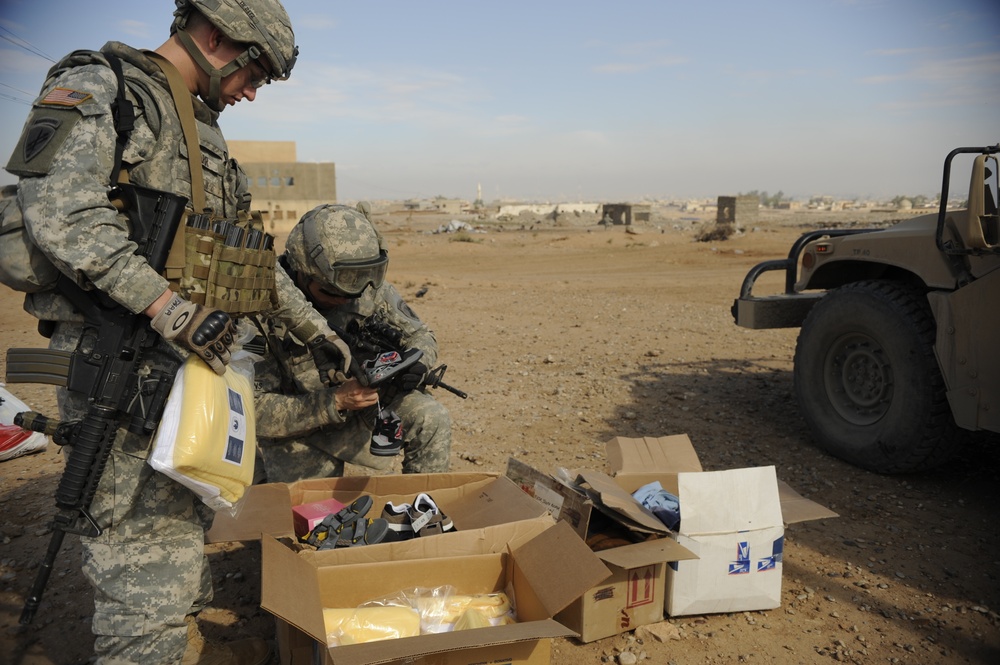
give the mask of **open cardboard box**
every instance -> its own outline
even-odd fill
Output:
[[[670,537],[696,555],[696,559],[671,562],[667,572],[667,614],[672,616],[767,609],[780,607],[784,525],[838,516],[832,511],[803,497],[777,478],[774,465],[705,472],[686,433],[667,437],[635,439],[619,437],[607,443],[608,459],[617,486],[629,494],[650,482],[659,481],[664,489],[679,498],[681,517],[679,531]]]
[[[565,525],[558,525],[545,509],[506,478],[494,473],[448,473],[342,477],[251,486],[235,516],[220,512],[207,536],[208,541],[262,540],[262,607],[278,617],[281,663],[289,665],[433,662],[442,665],[494,662],[540,665],[549,664],[549,639],[574,633],[551,617],[610,572]],[[327,649],[323,607],[350,607],[409,588],[447,585],[464,594],[509,591],[516,603],[518,624]],[[441,510],[455,522],[455,532],[405,541],[319,551],[299,545],[294,536],[292,506],[332,498],[346,504],[366,493],[374,498],[369,516],[377,517],[386,503],[409,503],[421,492],[430,494]]]
[[[595,471],[579,471],[573,480],[545,475],[512,459],[506,475],[549,508],[552,514],[570,523],[582,538],[587,538],[597,514],[610,518],[639,538],[650,538],[644,542],[597,552],[615,575],[589,591],[556,618],[581,634],[582,641],[591,641],[661,619],[664,609],[669,616],[773,608],[780,605],[781,566],[784,524],[837,516],[833,512],[805,498],[777,479],[773,466],[705,473],[687,434],[637,439],[617,437],[606,444],[610,475]],[[681,500],[681,523],[678,534],[670,531],[658,518],[632,498],[633,491],[655,480]],[[654,593],[659,590],[658,569],[643,568],[665,562],[665,602],[659,605],[660,617],[649,604],[638,606],[648,578]]]
[[[528,500],[505,478],[495,473],[442,473],[438,474],[407,474],[311,479],[288,484],[278,483],[250,486],[234,514],[223,511],[217,513],[212,527],[205,537],[208,542],[245,541],[260,539],[263,533],[277,538],[294,537],[293,506],[331,498],[347,504],[362,495],[372,495],[374,504],[366,517],[378,518],[386,503],[411,503],[418,493],[428,493],[459,531],[532,518],[546,513],[535,502]]]
[[[556,523],[549,515],[435,537],[372,546],[297,553],[271,536],[263,536],[262,607],[281,618],[283,664],[366,665],[376,663],[429,663],[455,665],[492,662],[548,665],[550,638],[574,633],[551,618],[593,584],[607,576],[609,572],[567,525]],[[517,624],[325,648],[326,634],[322,611],[324,607],[350,608],[412,588],[432,588],[449,585],[462,594],[506,592],[516,608]]]
[[[547,475],[513,458],[508,461],[507,475],[526,492],[549,509],[552,515],[567,523],[582,540],[586,541],[612,519],[634,533],[643,542],[634,542],[594,552],[612,573],[610,577],[591,587],[556,616],[557,620],[578,633],[581,641],[588,642],[635,629],[640,626],[661,621],[664,617],[667,563],[696,556],[669,537],[669,530],[656,518],[616,485],[613,479],[605,474],[585,472],[575,479],[583,483],[583,476],[604,489],[603,493],[585,492],[573,487],[574,482]],[[620,510],[611,510],[610,505],[618,506]]]

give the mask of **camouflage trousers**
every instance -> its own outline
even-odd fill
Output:
[[[350,412],[345,423],[336,427],[327,427],[302,437],[282,439],[259,439],[258,455],[263,464],[267,482],[291,482],[307,478],[344,476],[344,462],[382,471],[393,468],[399,457],[382,457],[371,455],[369,449],[372,434],[370,421],[363,412]],[[449,469],[451,444],[451,418],[447,409],[428,394],[418,391],[413,391],[397,397],[385,406],[400,415],[403,429],[402,473],[434,473],[445,472]],[[268,415],[258,413],[258,419]]]
[[[91,513],[104,532],[96,537],[82,537],[84,575],[96,591],[92,630],[95,636],[97,664],[180,663],[187,641],[186,615],[201,610],[212,598],[212,584],[208,560],[204,552],[204,534],[214,514],[190,491],[146,464],[152,438],[132,434],[120,429],[91,506]],[[86,411],[85,396],[62,389],[57,392],[62,419],[79,419]],[[49,345],[54,348],[74,348],[75,336],[61,326]]]

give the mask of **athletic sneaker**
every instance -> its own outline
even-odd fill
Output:
[[[454,525],[451,519],[442,513],[432,498],[427,493],[421,493],[416,498],[410,510],[411,525],[414,535],[420,537],[446,533],[454,530]]]
[[[414,537],[414,532],[410,512],[412,509],[412,505],[408,503],[398,505],[388,502],[382,511],[381,518],[385,520],[388,524],[389,532],[385,540],[390,541],[408,540]]]
[[[407,540],[412,538],[446,533],[454,530],[454,525],[451,519],[443,514],[433,499],[427,493],[422,493],[417,496],[412,504],[407,503],[396,505],[391,502],[386,503],[381,516],[388,523],[390,531],[389,536],[386,540]]]

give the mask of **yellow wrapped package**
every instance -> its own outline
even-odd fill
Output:
[[[328,646],[334,646],[363,643],[396,638],[418,636],[420,632],[420,616],[412,607],[390,606],[379,606],[377,607],[343,608],[327,608],[323,610]]]
[[[491,594],[453,594],[433,596],[421,596],[416,598],[416,607],[421,616],[423,633],[449,632],[453,630],[477,627],[480,619],[494,626],[513,622],[513,609],[505,593],[499,592]],[[466,613],[470,613],[459,629],[458,623]]]
[[[199,357],[192,355],[181,366],[170,392],[162,419],[156,433],[149,462],[154,468],[192,490],[205,503],[216,510],[231,509],[252,482],[256,443],[252,382],[253,356],[239,351],[233,357],[224,375],[219,376]]]

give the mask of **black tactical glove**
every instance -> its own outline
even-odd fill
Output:
[[[414,390],[423,382],[428,370],[426,366],[420,362],[416,362],[407,369],[398,379],[398,385],[402,391],[407,392]]]
[[[351,353],[349,347],[338,337],[319,334],[307,343],[307,347],[310,351],[324,383],[329,384],[346,382],[351,372]]]
[[[165,339],[174,341],[191,350],[200,357],[219,375],[224,374],[231,355],[230,349],[235,342],[236,327],[229,315],[224,312],[195,304],[174,294],[170,301],[153,317],[149,325]]]

